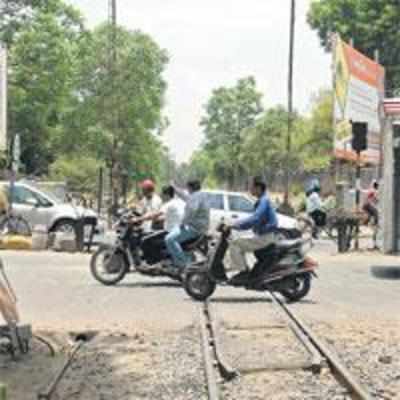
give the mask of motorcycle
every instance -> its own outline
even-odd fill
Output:
[[[206,261],[190,265],[185,272],[183,284],[185,290],[189,296],[198,301],[204,301],[212,295],[218,285],[244,288],[248,290],[259,291],[270,291],[280,293],[288,300],[292,302],[298,301],[305,297],[310,291],[312,278],[317,276],[315,271],[318,265],[314,260],[306,256],[304,248],[308,242],[302,239],[288,240],[281,240],[274,244],[255,252],[256,261],[251,271],[239,280],[237,275],[231,278],[227,278],[225,266],[223,261],[229,246],[229,239],[232,232],[222,225],[219,229],[220,237],[215,247],[210,253]]]
[[[175,267],[171,266],[170,256],[165,246],[164,239],[167,233],[161,231],[148,233],[143,230],[141,224],[131,224],[130,220],[132,216],[140,216],[140,214],[129,211],[125,211],[119,214],[119,219],[114,227],[117,234],[116,244],[112,245],[103,245],[93,254],[90,264],[91,273],[96,280],[107,286],[115,285],[124,279],[129,272],[137,272],[144,275],[152,277],[167,277],[179,281],[183,280],[181,275]],[[201,258],[205,258],[208,252],[208,237],[202,236],[182,244],[182,248],[188,255],[193,262]]]

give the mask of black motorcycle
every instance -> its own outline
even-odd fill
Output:
[[[256,260],[255,264],[250,272],[238,274],[231,278],[227,277],[224,263],[224,259],[228,249],[231,232],[222,225],[219,230],[220,237],[216,245],[209,255],[206,261],[191,265],[185,272],[183,285],[187,293],[195,300],[204,301],[212,295],[218,285],[244,288],[248,290],[278,292],[290,301],[298,301],[306,296],[310,290],[312,277],[316,275],[315,270],[318,264],[305,254],[304,248],[308,242],[302,239],[290,240],[281,240],[276,243],[254,253]]]
[[[115,245],[102,245],[93,255],[90,263],[91,273],[95,279],[105,285],[109,286],[114,285],[121,281],[130,272],[137,272],[144,275],[154,277],[168,277],[178,281],[183,280],[177,268],[173,267],[164,240],[167,232],[160,231],[148,233],[143,230],[141,225],[129,223],[132,216],[141,216],[137,213],[133,214],[129,211],[121,214],[114,228],[117,233],[117,239]],[[202,236],[182,244],[183,250],[187,252],[193,262],[200,259],[204,259],[208,252],[208,237]]]

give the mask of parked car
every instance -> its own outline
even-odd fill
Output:
[[[38,225],[46,227],[48,232],[59,232],[70,233],[74,232],[75,225],[78,219],[85,218],[85,237],[89,232],[89,222],[96,226],[96,233],[102,233],[103,227],[99,222],[97,214],[92,210],[64,202],[55,195],[47,191],[38,188],[33,184],[22,182],[16,182],[13,191],[12,200],[13,210],[15,214],[23,217],[30,225],[33,228]],[[0,184],[6,191],[10,199],[10,186],[9,182],[2,182]]]
[[[247,216],[254,211],[255,200],[250,196],[244,193],[223,191],[219,190],[204,190],[207,196],[209,205],[211,210],[211,219],[210,223],[211,227],[211,232],[215,232],[222,219],[227,223],[232,223],[236,220]],[[299,237],[299,232],[296,219],[278,213],[278,224],[280,229],[288,232],[288,237]]]

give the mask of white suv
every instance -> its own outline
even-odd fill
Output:
[[[23,182],[16,182],[13,191],[13,209],[15,214],[23,217],[30,225],[33,228],[38,225],[45,226],[49,232],[62,232],[69,233],[73,232],[76,221],[80,218],[84,218],[87,222],[91,221],[98,226],[98,215],[92,210],[77,206],[72,205],[64,202],[53,194],[39,189],[33,185]],[[0,184],[6,191],[9,195],[9,182],[1,182]],[[89,233],[85,231],[85,237]],[[99,226],[96,233],[99,233]]]
[[[232,223],[236,220],[245,217],[254,212],[255,200],[248,195],[243,193],[214,190],[202,190],[207,196],[208,202],[211,212],[211,217],[210,226],[211,232],[215,232],[216,229],[223,219],[227,224]],[[279,229],[294,233],[295,233],[298,227],[296,219],[278,213],[278,225]]]

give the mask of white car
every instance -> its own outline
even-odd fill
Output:
[[[16,182],[13,191],[13,200],[12,204],[14,213],[23,217],[30,225],[33,230],[37,226],[46,227],[48,232],[61,232],[70,233],[74,231],[75,224],[78,219],[84,218],[87,224],[90,220],[94,224],[98,225],[98,215],[92,210],[66,203],[54,195],[48,192],[37,188],[33,185],[23,182]],[[0,184],[6,191],[10,197],[10,185],[7,181]],[[85,237],[88,234],[85,226]],[[97,227],[97,234],[99,228]]]
[[[244,193],[213,190],[203,190],[207,197],[211,212],[210,225],[211,232],[214,232],[222,220],[228,224],[232,223],[238,219],[243,218],[254,212],[255,200],[250,196]],[[296,232],[298,232],[298,225],[296,219],[278,213],[278,228],[290,232],[296,236]]]

